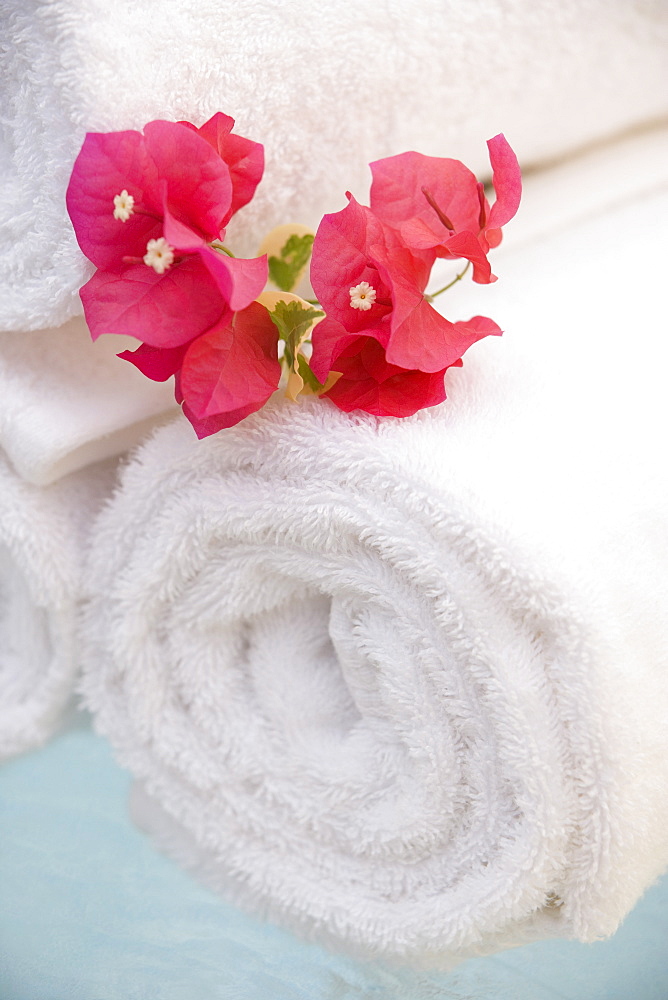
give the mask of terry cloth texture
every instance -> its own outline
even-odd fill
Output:
[[[172,384],[150,382],[132,365],[114,356],[120,351],[137,347],[133,338],[104,336],[94,343],[82,318],[74,318],[60,328],[26,332],[20,337],[0,334],[0,444],[16,470],[27,482],[44,486],[71,472],[120,453],[134,445],[175,407]]]
[[[84,693],[100,728],[139,781],[138,814],[160,843],[215,887],[307,935],[365,954],[436,966],[540,937],[561,936],[590,941],[611,932],[668,862],[668,535],[664,379],[662,234],[656,224],[668,208],[665,191],[632,201],[523,248],[500,250],[495,260],[496,286],[456,288],[442,303],[451,319],[488,311],[507,332],[477,344],[447,376],[447,403],[403,421],[342,414],[324,401],[292,405],[281,399],[234,428],[197,443],[184,418],[156,432],[125,469],[121,488],[97,522],[89,566]]]
[[[315,5],[311,1],[161,0],[158,16],[151,0],[1,0],[0,26],[3,90],[0,153],[0,329],[19,331],[59,325],[81,310],[77,292],[91,270],[78,249],[65,209],[65,192],[72,165],[86,132],[140,128],[152,118],[187,119],[199,125],[218,109],[236,117],[239,132],[266,145],[266,176],[253,202],[241,212],[228,231],[233,250],[252,256],[268,228],[291,220],[315,226],[323,213],[343,208],[346,189],[363,201],[369,184],[368,161],[408,149],[460,158],[478,172],[489,171],[484,140],[503,130],[525,166],[550,159],[668,112],[668,8],[655,0],[563,0],[558,4],[521,0],[487,0],[473,4],[457,0],[354,0]]]
[[[11,469],[5,459],[0,456],[0,759],[40,745],[54,732],[73,691],[75,674],[78,667],[77,610],[81,595],[83,552],[93,519],[113,486],[115,469],[111,463],[94,466],[43,490],[24,483]]]

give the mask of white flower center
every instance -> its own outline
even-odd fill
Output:
[[[113,214],[114,218],[123,222],[127,221],[134,212],[134,197],[128,193],[125,189],[119,195],[114,196],[114,210]]]
[[[168,243],[164,237],[159,237],[161,238],[149,240],[147,244],[146,253],[143,259],[145,264],[152,267],[159,274],[163,274],[172,264],[174,260],[174,250]]]
[[[371,309],[376,299],[376,290],[368,282],[364,281],[349,289],[351,307],[357,309],[365,311]]]

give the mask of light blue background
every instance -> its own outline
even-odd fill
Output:
[[[59,737],[49,747],[6,764],[0,771],[1,834],[0,849],[0,997],[4,1000],[347,1000],[558,1000],[668,1000],[668,878],[648,892],[612,940],[588,946],[570,942],[546,942],[467,962],[450,974],[420,974],[353,962],[298,940],[282,930],[247,917],[199,885],[173,863],[159,855],[128,820],[125,806],[131,779],[114,763],[109,747],[82,722],[79,727]]]

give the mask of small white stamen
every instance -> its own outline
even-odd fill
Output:
[[[113,214],[114,218],[123,222],[127,221],[134,212],[134,197],[128,193],[125,189],[119,195],[114,196],[114,210]]]
[[[349,289],[351,307],[357,309],[365,311],[370,310],[376,299],[376,290],[368,282],[364,281]]]
[[[172,264],[174,260],[174,250],[168,243],[164,237],[159,237],[161,238],[149,240],[147,244],[147,251],[143,259],[145,264],[152,267],[159,274],[163,274]]]

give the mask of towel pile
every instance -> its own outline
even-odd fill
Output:
[[[641,332],[649,359],[661,348],[654,323],[661,284],[656,219],[668,209],[666,192],[642,199],[504,256],[495,310],[508,328],[504,338],[480,344],[451,375],[447,403],[402,421],[343,414],[320,401],[298,407],[280,401],[231,430],[197,444],[183,418],[155,433],[127,466],[119,492],[98,521],[89,565],[85,694],[101,729],[139,780],[135,815],[166,849],[216,887],[304,932],[359,952],[442,966],[473,954],[552,935],[592,940],[611,931],[668,861],[668,657],[668,512],[661,442],[666,413],[661,366],[623,367],[629,329]],[[620,257],[614,236],[624,231],[626,255]]]
[[[4,96],[0,152],[0,688],[0,756],[37,746],[57,728],[77,683],[100,728],[137,779],[133,812],[162,846],[218,889],[302,932],[363,954],[434,965],[550,935],[591,939],[610,933],[668,862],[668,554],[661,317],[662,248],[656,222],[668,209],[668,130],[654,121],[666,112],[665,11],[651,4],[568,0],[555,10],[526,0],[489,0],[473,9],[455,0],[389,5],[384,19],[373,2],[330,4],[173,0],[133,2],[7,0],[2,7]],[[442,302],[450,317],[490,313],[506,332],[477,344],[447,377],[448,401],[405,420],[343,414],[324,400],[293,405],[280,397],[236,427],[198,443],[183,417],[172,418],[172,387],[149,382],[113,355],[128,346],[119,339],[90,343],[76,293],[89,271],[67,222],[63,192],[85,131],[137,128],[154,117],[201,122],[218,109],[237,117],[240,132],[266,144],[267,172],[256,199],[236,217],[229,242],[252,255],[268,227],[294,219],[314,227],[322,213],[340,208],[346,188],[364,200],[367,161],[410,148],[464,159],[478,170],[485,139],[503,129],[528,168],[589,145],[587,152],[528,174],[523,208],[494,259],[498,286],[456,286]]]

